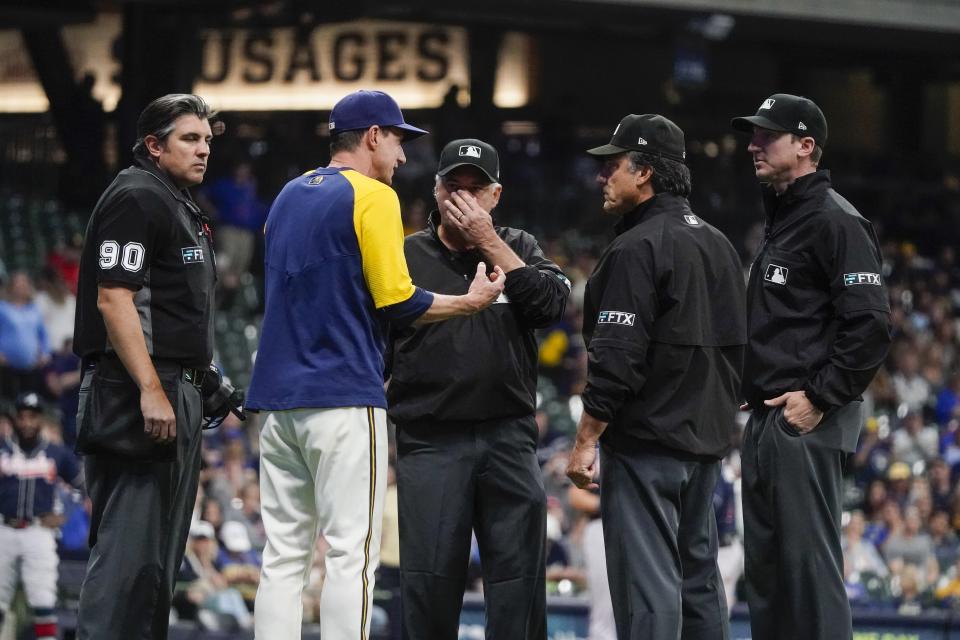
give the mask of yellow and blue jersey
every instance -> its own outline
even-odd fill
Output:
[[[433,295],[414,286],[405,263],[399,202],[396,193],[386,185],[348,168],[319,168],[294,179],[285,186],[271,208],[265,228],[265,318],[247,401],[248,408],[262,410],[359,406],[386,407],[383,383],[385,338],[389,321],[402,325],[415,321],[432,303]]]

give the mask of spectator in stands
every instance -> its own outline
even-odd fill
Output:
[[[898,402],[906,405],[909,411],[914,412],[922,411],[929,401],[931,392],[929,382],[919,374],[920,366],[918,351],[915,345],[900,341],[894,354],[895,370],[893,377],[893,382]]]
[[[236,589],[242,596],[249,610],[252,611],[260,576],[261,559],[259,554],[253,549],[246,527],[243,523],[235,521],[226,521],[220,529],[220,538],[223,543],[217,558],[216,565],[229,586]]]
[[[545,557],[547,591],[569,596],[571,592],[566,587],[561,588],[560,583],[566,580],[572,582],[579,590],[585,587],[587,578],[583,571],[576,567],[572,566],[571,553],[564,535],[566,516],[564,506],[556,495],[549,495],[547,499]]]
[[[960,428],[955,428],[952,434],[952,438],[944,449],[943,456],[944,460],[951,469],[951,474],[956,474],[960,468]]]
[[[879,431],[879,422],[875,417],[871,416],[865,420],[865,427],[861,433],[857,448],[853,458],[853,466],[858,484],[866,484],[878,479],[882,479],[886,470],[890,463],[889,446],[888,438],[882,438]],[[873,506],[880,506],[884,500],[880,500]]]
[[[960,541],[950,525],[950,516],[948,512],[939,509],[931,515],[928,521],[928,529],[933,544],[934,554],[937,560],[940,571],[945,573],[960,557]]]
[[[934,592],[935,598],[954,608],[960,604],[960,559],[958,559],[945,573]]]
[[[208,496],[203,499],[200,515],[201,519],[211,524],[218,533],[224,523],[223,507],[217,499],[211,496]]]
[[[262,233],[268,210],[267,206],[257,197],[257,180],[249,160],[236,163],[231,175],[220,178],[201,191],[199,197],[202,207],[217,221],[216,242],[217,257],[221,271],[234,281],[226,283],[227,288],[236,286],[235,277],[249,271],[256,248],[257,239]]]
[[[202,521],[196,521],[191,525],[188,543],[183,562],[178,578],[178,583],[187,585],[174,597],[174,603],[180,615],[189,618],[197,617],[203,621],[203,616],[199,611],[209,611],[216,614],[232,616],[241,628],[253,626],[251,616],[239,592],[231,588],[216,566],[218,551],[214,529],[210,522]],[[215,627],[218,625],[207,622],[204,626]]]
[[[960,418],[960,372],[955,372],[950,377],[948,385],[943,388],[937,396],[936,405],[936,414],[937,422],[941,425],[946,425],[950,420]],[[941,326],[953,326],[948,323],[945,323]]]
[[[879,513],[887,500],[887,490],[885,482],[881,479],[876,479],[870,483],[866,495],[866,499],[863,512],[867,518],[873,519],[874,515]]]
[[[83,246],[84,238],[81,233],[74,233],[66,244],[58,247],[49,255],[47,261],[49,266],[59,273],[71,294],[75,296],[77,292],[81,254]]]
[[[49,361],[51,349],[41,312],[34,300],[35,296],[32,280],[26,272],[16,271],[11,276],[6,300],[0,300],[0,397],[12,398],[21,393],[32,391],[39,392],[43,390],[42,369]]]
[[[49,265],[42,270],[37,282],[38,290],[35,299],[35,303],[40,310],[47,333],[52,352],[59,353],[69,351],[68,341],[72,341],[74,332],[74,320],[76,305],[76,297],[69,289],[61,274]]]
[[[925,584],[922,575],[922,569],[913,565],[905,565],[899,577],[900,595],[896,602],[897,612],[904,616],[912,616],[920,614],[923,608],[925,600]]]
[[[903,419],[899,428],[893,434],[892,452],[896,460],[903,462],[912,467],[919,462],[931,462],[939,455],[939,435],[936,427],[931,425],[924,426],[922,414],[915,410],[910,410]]]
[[[934,511],[929,480],[924,474],[914,478],[912,482],[908,501],[910,505],[916,507],[922,524],[927,523]]]
[[[906,507],[910,499],[910,494],[912,474],[911,467],[903,461],[897,461],[890,465],[888,473],[888,482],[887,489],[888,499],[895,502],[899,506],[901,510]]]
[[[902,518],[900,506],[895,500],[888,499],[866,527],[864,535],[871,542],[880,550],[893,531],[899,531],[902,527]]]
[[[844,531],[844,535],[841,541],[845,562],[845,578],[848,584],[859,582],[861,574],[870,573],[883,577],[888,575],[888,568],[876,547],[872,542],[864,537],[866,522],[863,512],[855,509],[851,514],[850,519]]]
[[[67,446],[73,449],[76,439],[76,419],[79,402],[79,394],[81,382],[81,359],[72,352],[72,337],[66,341],[66,350],[54,353],[46,371],[46,386],[48,393],[57,400],[61,422],[63,441]]]
[[[929,471],[929,479],[933,508],[937,510],[950,511],[953,494],[953,484],[951,480],[951,475],[950,468],[942,458],[937,458],[931,463]]]
[[[261,552],[265,543],[265,535],[261,513],[259,481],[255,478],[247,483],[240,491],[239,496],[242,504],[241,508],[242,520],[247,527],[253,547]]]
[[[915,566],[918,571],[916,578],[921,589],[933,584],[939,576],[939,570],[933,542],[929,535],[922,531],[922,522],[919,512],[916,507],[911,506],[906,509],[902,527],[897,530],[892,531],[883,545],[883,554],[892,572],[902,576],[904,566]]]

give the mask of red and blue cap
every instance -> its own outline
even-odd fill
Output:
[[[335,104],[329,118],[329,130],[331,135],[346,131],[366,129],[373,126],[397,128],[405,132],[404,140],[410,140],[429,133],[427,131],[413,126],[406,123],[400,108],[396,101],[386,93],[379,91],[359,90],[346,96]]]

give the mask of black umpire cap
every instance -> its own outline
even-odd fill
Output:
[[[733,118],[731,124],[734,129],[746,132],[752,132],[754,126],[775,131],[788,132],[801,137],[812,137],[818,146],[824,147],[827,139],[828,129],[826,119],[820,108],[811,100],[805,97],[788,94],[773,94],[762,102],[755,115]]]
[[[497,151],[492,145],[477,139],[459,139],[450,142],[443,149],[440,156],[437,173],[440,177],[447,175],[452,170],[465,165],[473,166],[481,170],[491,182],[499,182],[500,176],[500,165]]]
[[[609,144],[589,149],[587,153],[596,156],[607,156],[632,151],[668,158],[683,163],[685,159],[685,144],[683,131],[669,119],[657,114],[645,114],[641,115],[631,114],[623,118],[615,129]]]

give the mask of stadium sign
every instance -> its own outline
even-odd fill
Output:
[[[392,94],[405,109],[438,107],[453,87],[462,106],[469,102],[468,39],[464,28],[412,23],[367,20],[310,27],[287,27],[267,29],[211,29],[202,31],[200,70],[193,89],[221,110],[328,110],[344,94],[360,88],[379,88]],[[88,73],[94,77],[93,95],[109,112],[115,108],[121,92],[114,80],[120,76],[120,62],[112,56],[112,44],[120,34],[121,22],[118,14],[101,14],[93,24],[65,26],[62,33],[78,79]],[[49,106],[17,30],[0,30],[0,112],[44,112]],[[503,37],[496,78],[494,102],[499,107],[518,107],[527,104],[529,93],[528,37],[509,33]]]

